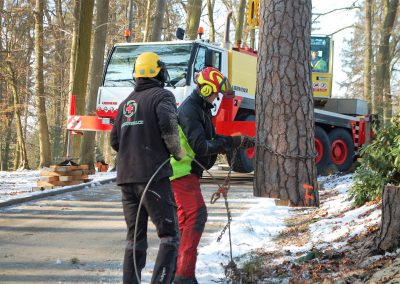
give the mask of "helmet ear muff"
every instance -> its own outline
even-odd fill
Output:
[[[167,71],[165,63],[160,60],[158,60],[157,63],[158,67],[162,68],[161,69],[160,71],[159,78],[160,78],[162,82],[166,82],[167,81],[169,76]]]
[[[201,86],[200,90],[200,94],[204,97],[206,97],[210,96],[213,92],[213,88],[209,85],[205,85]]]

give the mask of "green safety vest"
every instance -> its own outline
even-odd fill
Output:
[[[179,134],[180,144],[183,149],[186,150],[187,155],[180,161],[178,161],[172,157],[171,156],[170,162],[173,170],[173,174],[170,178],[171,181],[178,178],[188,175],[191,173],[191,168],[192,159],[195,155],[194,151],[193,150],[190,146],[187,139],[180,126],[178,126],[179,132]]]
[[[327,66],[326,62],[322,59],[320,59],[314,64],[316,65],[312,66],[314,70],[322,71],[326,71],[327,70]]]

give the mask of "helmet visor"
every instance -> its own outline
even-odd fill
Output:
[[[235,92],[232,87],[227,77],[224,77],[223,81],[221,82],[221,86],[220,91],[223,95],[225,97],[228,99],[231,99],[235,97]]]

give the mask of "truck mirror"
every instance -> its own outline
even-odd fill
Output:
[[[214,52],[212,50],[206,49],[205,58],[205,67],[214,67],[213,64]]]

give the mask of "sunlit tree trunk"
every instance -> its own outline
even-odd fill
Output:
[[[209,32],[210,42],[215,42],[215,29],[214,18],[213,16],[215,4],[215,0],[207,0],[208,19],[209,25]]]
[[[86,105],[86,115],[96,115],[96,104],[97,92],[101,82],[103,66],[105,51],[109,5],[109,0],[97,0],[97,5],[96,3],[97,10],[93,49],[93,55],[90,69],[89,92]],[[88,164],[90,168],[94,168],[94,151],[96,136],[96,132],[85,132],[81,144],[81,164]]]
[[[35,87],[36,109],[38,121],[39,144],[40,148],[40,158],[39,167],[49,166],[51,162],[51,151],[49,139],[49,133],[46,112],[46,108],[44,94],[43,62],[43,43],[44,39],[43,30],[43,18],[44,0],[36,0],[35,13],[35,82]]]
[[[60,159],[62,155],[62,150],[63,146],[62,139],[62,129],[65,119],[65,115],[62,111],[62,106],[64,102],[65,98],[65,92],[64,87],[66,74],[66,70],[62,68],[65,61],[66,54],[65,53],[65,48],[66,42],[64,38],[64,33],[65,27],[63,17],[62,4],[62,0],[55,0],[56,16],[56,22],[57,26],[54,30],[55,44],[56,53],[55,54],[56,58],[56,62],[60,64],[61,68],[54,74],[54,108],[54,128],[52,140],[53,141],[52,148],[52,155],[53,159]]]
[[[160,41],[161,39],[162,30],[164,21],[164,17],[166,9],[166,0],[157,0],[156,3],[154,18],[150,40],[151,41]]]
[[[367,101],[370,109],[372,104],[371,83],[372,58],[372,12],[371,12],[373,0],[365,0],[364,6],[365,20],[364,26],[365,40],[364,63],[364,97]]]
[[[316,175],[314,136],[314,118],[311,82],[310,50],[311,14],[311,0],[272,0],[262,2],[260,9],[260,40],[257,69],[256,114],[257,136],[260,145],[256,147],[256,159],[254,195],[281,199],[287,201],[293,206],[318,206],[319,202]]]
[[[187,6],[187,25],[186,32],[188,37],[193,40],[197,38],[197,33],[200,21],[202,4],[202,0],[189,0]]]
[[[398,8],[399,0],[383,0],[384,10],[383,20],[380,31],[381,35],[376,63],[375,88],[374,94],[376,99],[373,103],[373,112],[379,115],[384,121],[385,124],[390,120],[392,112],[390,88],[390,63],[392,59],[392,55],[390,53],[390,42]]]
[[[17,139],[16,148],[16,155],[14,165],[14,169],[29,169],[29,165],[27,157],[26,146],[24,138],[22,125],[21,120],[20,110],[21,106],[19,102],[19,98],[17,86],[18,82],[17,81],[17,77],[14,70],[11,62],[7,60],[8,73],[10,77],[10,82],[13,99],[14,116],[15,122]]]
[[[70,58],[69,79],[69,93],[71,93],[73,84],[75,68],[76,58],[76,53],[78,37],[79,21],[80,1],[81,0],[74,0],[73,21],[73,29],[72,33],[71,50]]]
[[[79,33],[78,31],[79,40],[77,43],[75,69],[71,95],[75,96],[76,108],[76,115],[84,115],[85,111],[85,101],[87,86],[90,57],[91,34],[92,28],[93,11],[94,5],[94,0],[85,0],[80,3],[79,22]],[[72,148],[72,155],[75,157],[80,157],[80,135],[73,135],[74,142]]]
[[[151,9],[153,1],[154,0],[148,0],[147,3],[146,15],[145,26],[143,38],[143,42],[149,41],[148,40],[150,32],[150,27]]]
[[[12,131],[11,124],[12,126],[13,116],[11,115],[6,115],[7,119],[5,123],[5,128],[6,126],[5,134],[3,131],[4,139],[4,146],[2,147],[1,160],[1,168],[0,170],[5,171],[9,169],[8,163],[9,164],[10,155],[10,151],[11,137]]]
[[[242,42],[242,35],[244,19],[245,8],[246,4],[246,0],[241,0],[240,3],[239,10],[237,18],[235,36],[235,41],[234,43],[235,47],[240,47]]]

